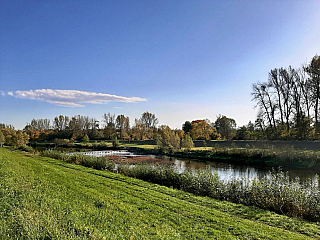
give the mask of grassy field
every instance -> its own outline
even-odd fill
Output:
[[[156,145],[154,145],[142,144],[138,145],[134,143],[120,143],[120,147],[124,147],[128,148],[132,147],[146,149],[152,149],[156,148]]]
[[[33,155],[25,156],[18,152],[13,152],[0,147],[0,239],[307,239],[320,239],[320,225],[275,214],[267,211],[193,195],[185,192],[176,190],[109,172],[96,170],[52,159]]]

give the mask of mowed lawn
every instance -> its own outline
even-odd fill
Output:
[[[286,217],[258,209],[198,196],[113,173],[95,170],[72,164],[68,164],[58,160],[14,152],[4,148],[0,148],[0,239],[305,239],[320,238],[320,228],[319,224]]]

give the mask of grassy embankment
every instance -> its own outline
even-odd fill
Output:
[[[7,239],[260,239],[297,239],[320,238],[320,225],[279,215],[266,211],[204,197],[198,197],[188,193],[160,186],[106,171],[100,171],[48,158],[37,156],[26,156],[0,147],[0,239]]]
[[[274,171],[263,178],[252,181],[245,179],[240,179],[232,178],[228,181],[220,180],[217,174],[213,174],[209,169],[199,170],[196,172],[187,169],[181,173],[177,173],[172,165],[161,165],[150,162],[146,162],[133,166],[131,162],[122,162],[118,164],[117,171],[122,174],[131,177],[173,188],[182,190],[202,196],[205,196],[221,200],[225,200],[236,203],[240,203],[249,206],[254,206],[272,211],[292,217],[298,217],[317,222],[320,221],[320,199],[319,178],[312,179],[302,184],[299,179],[290,180],[289,176],[283,172],[278,172]],[[101,157],[85,156],[80,154],[70,155],[52,150],[48,150],[41,153],[41,156],[50,157],[70,163],[73,163],[100,170],[114,170],[114,163],[106,157]]]

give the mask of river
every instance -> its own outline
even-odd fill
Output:
[[[201,161],[194,159],[188,159],[172,157],[148,155],[148,157],[159,158],[166,160],[172,163],[175,167],[177,172],[181,172],[188,168],[193,170],[202,169],[208,169],[212,172],[216,172],[221,180],[228,180],[234,177],[237,178],[245,178],[249,180],[260,179],[269,174],[269,172],[273,168],[261,168],[250,166],[244,165],[240,165],[224,163],[208,161]],[[288,172],[290,179],[295,179],[297,176],[303,183],[309,179],[315,179],[316,174],[320,174],[320,170],[304,170],[290,169],[282,169],[283,171]],[[93,156],[112,155],[111,151],[105,151],[107,154],[103,154],[104,151],[94,151],[88,152],[85,153]],[[115,155],[119,154],[123,156],[126,155],[133,155],[135,154],[124,150],[119,151],[115,151],[114,154]]]
[[[228,180],[234,177],[237,178],[245,178],[251,180],[256,179],[260,179],[269,174],[272,168],[260,168],[252,166],[231,164],[227,163],[214,162],[210,161],[201,161],[194,159],[173,158],[163,157],[166,159],[170,160],[175,166],[178,172],[181,172],[187,168],[190,168],[195,170],[200,169],[208,169],[212,172],[216,172],[221,180]],[[288,173],[290,179],[295,179],[297,176],[303,183],[309,179],[315,179],[316,174],[320,175],[320,171],[308,170],[304,170],[290,169],[286,168],[281,170]]]

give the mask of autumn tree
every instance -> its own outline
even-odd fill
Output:
[[[135,120],[135,123],[138,124],[144,124],[146,129],[146,133],[145,136],[150,139],[154,138],[153,137],[153,135],[156,129],[156,127],[159,122],[158,118],[153,114],[147,111],[141,114],[143,115],[138,119]]]
[[[223,115],[219,115],[216,120],[215,122],[215,126],[217,131],[221,136],[221,138],[226,139],[228,140],[233,138],[235,136],[236,130],[236,122],[235,120],[231,118],[227,118],[227,117]]]
[[[194,145],[194,144],[192,139],[189,133],[187,134],[185,134],[181,141],[181,148],[189,149],[195,146]]]
[[[203,120],[195,120],[191,122],[191,126],[190,137],[191,135],[192,139],[203,140],[210,140],[214,134],[215,134],[216,130],[209,120],[207,119]]]
[[[145,124],[139,123],[139,122],[135,120],[135,124],[132,129],[132,133],[133,137],[137,140],[144,140],[146,133],[146,128]]]
[[[13,132],[12,135],[7,135],[6,138],[6,144],[16,147],[25,146],[29,143],[29,137],[27,133],[20,131],[16,131],[18,132]]]
[[[185,132],[183,130],[177,129],[176,128],[175,133],[180,137],[178,138],[183,139],[185,135]]]
[[[176,149],[179,149],[180,147],[180,142],[181,140],[178,134],[168,126],[164,125],[163,125],[159,127],[159,134],[157,134],[155,138],[157,145],[159,148],[161,152],[165,153],[170,152]]]

